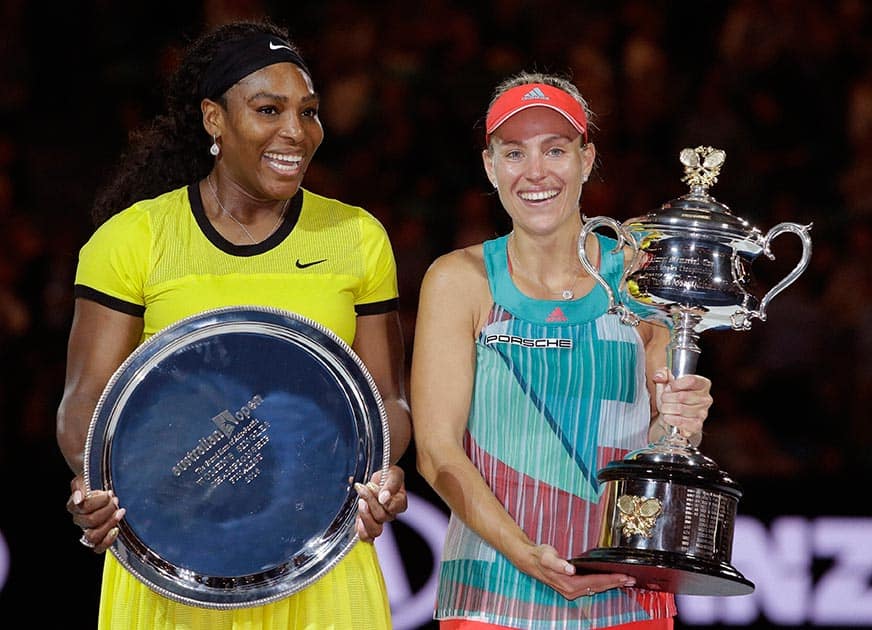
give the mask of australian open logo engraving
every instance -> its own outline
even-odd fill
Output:
[[[181,477],[190,470],[195,477],[194,482],[198,485],[215,487],[225,482],[235,483],[242,481],[248,484],[260,474],[259,464],[263,459],[263,448],[269,441],[269,423],[255,416],[253,412],[263,403],[263,397],[255,393],[248,402],[235,412],[225,409],[210,419],[216,429],[206,436],[199,439],[197,445],[186,453],[172,468],[173,476]]]
[[[208,436],[199,440],[197,446],[191,450],[180,460],[172,468],[173,474],[178,477],[194,463],[204,455],[220,441],[225,437],[221,432],[216,430]]]
[[[221,432],[229,438],[240,423],[251,417],[252,411],[262,404],[263,399],[260,395],[255,394],[250,401],[234,414],[230,414],[229,410],[225,410],[212,418],[212,422],[216,425]]]

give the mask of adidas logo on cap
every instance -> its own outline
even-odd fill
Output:
[[[534,100],[532,99],[541,100],[550,100],[548,96],[538,87],[531,90],[524,95],[521,100]]]

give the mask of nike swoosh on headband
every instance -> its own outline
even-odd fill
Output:
[[[279,45],[275,44],[271,41],[270,40],[269,45],[269,46],[271,50],[276,50],[284,48],[292,52],[294,51],[288,46],[284,45]]]

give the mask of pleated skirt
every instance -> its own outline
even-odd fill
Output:
[[[300,591],[278,601],[250,608],[219,610],[196,607],[173,601],[154,592],[121,565],[113,554],[107,553],[104,567],[99,614],[99,630],[387,630],[391,628],[390,607],[385,583],[373,544],[358,542],[336,566],[311,585]]]

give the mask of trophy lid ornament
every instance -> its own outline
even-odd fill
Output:
[[[691,185],[691,191],[701,193],[706,191],[717,181],[717,177],[720,171],[720,167],[724,164],[726,157],[725,151],[708,147],[698,147],[694,149],[686,148],[681,151],[679,157],[680,161],[685,167],[685,175],[681,180]]]

